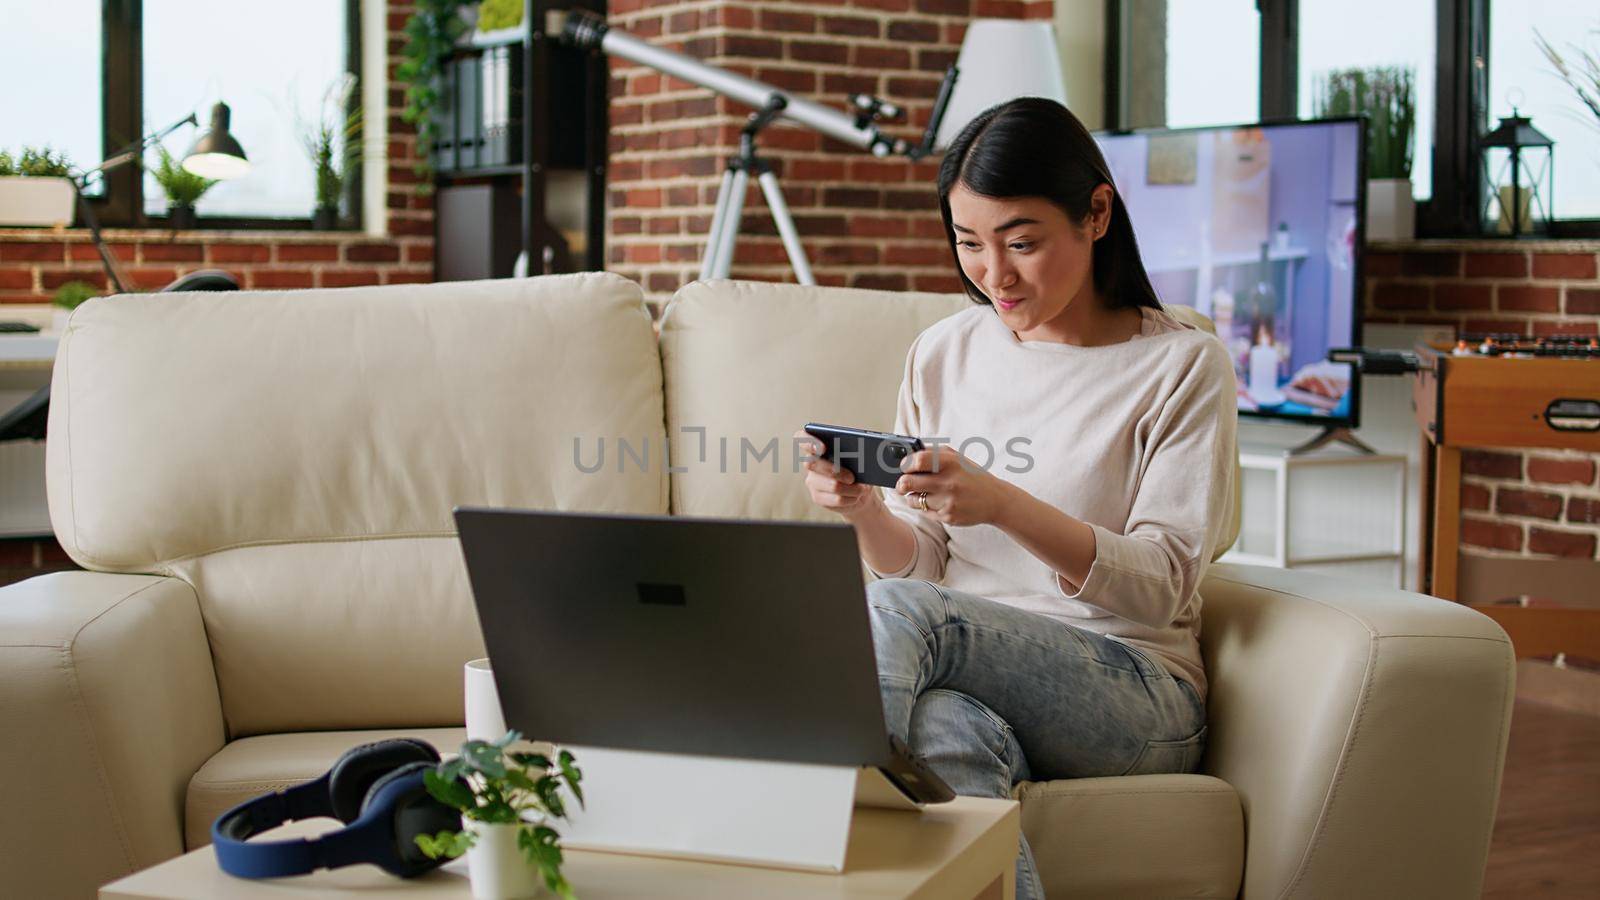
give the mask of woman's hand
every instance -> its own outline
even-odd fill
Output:
[[[1014,486],[984,470],[951,447],[941,446],[936,449],[917,451],[906,458],[901,465],[903,473],[896,485],[896,492],[906,496],[912,508],[944,524],[961,526],[996,523],[1006,502],[1011,498]]]
[[[883,501],[876,488],[871,485],[857,483],[852,472],[820,457],[823,450],[822,443],[802,429],[794,434],[802,447],[809,446],[812,459],[805,463],[805,483],[813,503],[840,515],[847,521],[853,521],[864,514],[882,507]]]

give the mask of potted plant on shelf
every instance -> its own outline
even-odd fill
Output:
[[[554,760],[543,754],[511,749],[521,736],[513,730],[494,743],[474,739],[463,744],[459,755],[424,774],[425,787],[434,798],[462,812],[464,830],[417,836],[416,844],[430,858],[467,856],[473,897],[477,900],[506,900],[534,896],[540,883],[569,900],[575,895],[561,872],[563,860],[558,833],[546,823],[552,818],[566,818],[563,787],[582,805],[581,773],[569,752],[561,751]]]
[[[43,148],[23,147],[18,158],[5,151],[0,151],[0,226],[67,226],[74,218],[75,191],[70,176],[71,165],[64,153],[54,152],[47,146]]]
[[[324,94],[318,119],[313,123],[301,122],[301,140],[314,169],[316,205],[313,216],[313,228],[317,230],[331,230],[337,227],[340,205],[354,174],[362,159],[362,112],[359,103],[352,108],[350,102],[357,84],[355,76],[346,74],[332,84]]]
[[[153,173],[157,182],[167,196],[168,202],[168,226],[174,230],[193,229],[196,223],[195,202],[218,182],[197,175],[183,168],[164,146],[158,144],[159,164]]]
[[[57,333],[64,332],[69,318],[73,310],[87,300],[101,295],[102,291],[93,285],[83,281],[69,281],[58,288],[52,298],[53,316],[51,330]]]
[[[1322,80],[1315,111],[1318,116],[1366,115],[1367,119],[1367,240],[1409,240],[1415,235],[1415,204],[1410,180],[1415,122],[1414,74],[1409,67],[1390,66],[1365,69],[1358,68],[1330,71]]]

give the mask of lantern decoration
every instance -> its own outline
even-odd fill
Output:
[[[1553,140],[1538,130],[1513,106],[1512,116],[1501,118],[1499,125],[1480,140],[1484,178],[1483,229],[1489,235],[1519,237],[1546,233],[1552,220],[1553,180]]]

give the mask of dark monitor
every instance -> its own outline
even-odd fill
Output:
[[[1327,362],[1328,349],[1360,344],[1361,255],[1364,236],[1364,133],[1361,119],[1346,118],[1286,123],[1096,134],[1131,219],[1148,274],[1163,303],[1192,306],[1213,320],[1235,366],[1240,414],[1335,427],[1359,425],[1359,382],[1347,364]]]

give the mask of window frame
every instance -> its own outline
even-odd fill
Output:
[[[143,0],[104,0],[102,7],[102,159],[107,158],[146,134],[142,129]],[[103,227],[152,230],[170,228],[167,215],[145,213],[143,167],[129,164],[104,174],[102,196],[86,198]],[[198,214],[193,231],[226,230],[312,231],[312,217],[220,216]],[[360,78],[362,57],[360,0],[345,0],[345,71]],[[365,230],[363,166],[357,166],[346,189],[345,201],[349,212],[329,234]],[[362,91],[352,92],[347,113],[360,108]],[[208,110],[196,110],[204,129]]]
[[[1432,159],[1434,188],[1430,199],[1417,204],[1417,238],[1458,238],[1487,237],[1480,228],[1483,193],[1479,139],[1490,129],[1487,115],[1490,0],[1436,0],[1436,92]],[[1298,0],[1255,0],[1260,16],[1260,120],[1283,121],[1298,118]],[[1119,131],[1127,127],[1124,99],[1128,94],[1126,57],[1129,0],[1106,0],[1106,67],[1105,90],[1106,128]],[[1546,237],[1554,239],[1600,238],[1600,219],[1558,219],[1549,223]]]

